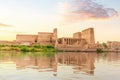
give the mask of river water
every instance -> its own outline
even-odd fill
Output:
[[[94,53],[76,52],[71,52],[55,53],[27,53],[9,52],[0,52],[0,80],[120,80],[120,53],[104,53],[100,54]]]

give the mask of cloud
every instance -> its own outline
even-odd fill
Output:
[[[1,23],[0,22],[0,27],[10,27],[10,25],[5,24]]]
[[[96,19],[108,19],[113,17],[117,17],[118,15],[118,13],[115,9],[111,8],[106,8],[102,5],[99,4],[95,2],[92,1],[94,0],[74,0],[70,2],[68,2],[60,3],[60,8],[61,14],[64,20],[68,22],[74,22],[88,20],[93,19],[91,20]]]

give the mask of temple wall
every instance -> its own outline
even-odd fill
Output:
[[[95,44],[94,33],[94,32],[93,28],[89,28],[82,31],[82,38],[85,39],[86,39],[87,43],[90,44]]]
[[[22,34],[24,35],[16,35],[16,42],[28,42],[35,43],[37,38],[37,35],[26,35]]]
[[[69,38],[66,38],[62,37],[64,38],[59,38],[58,40],[58,44],[56,48],[59,50],[63,50],[62,49],[65,50],[65,49],[67,50],[76,51],[77,49],[77,51],[82,49],[82,48],[86,49],[86,45],[87,43],[85,39]],[[69,48],[67,49],[65,48]],[[64,48],[64,49],[63,49],[63,48]]]
[[[81,32],[77,32],[73,34],[73,37],[68,38],[66,37],[58,38],[57,34],[57,30],[56,28],[52,31],[54,32],[38,32],[38,34],[36,35],[16,35],[16,42],[20,44],[27,45],[31,45],[35,43],[35,44],[46,45],[52,45],[56,47],[54,48],[73,48],[74,51],[76,47],[76,49],[78,48],[82,48],[84,49],[93,47],[94,46],[91,46],[95,44],[94,35],[94,30],[93,28],[89,28],[84,30]]]
[[[113,49],[117,48],[120,48],[120,42],[118,41],[108,41],[107,44],[108,48],[115,48]]]
[[[63,50],[61,49],[66,50],[73,51],[84,50],[90,48],[94,48],[95,41],[94,38],[94,32],[93,28],[89,28],[82,31],[83,32],[78,32],[74,33],[72,38],[68,38],[66,37],[60,38],[58,39],[58,43],[56,47],[58,48],[56,49]]]
[[[38,33],[37,43],[38,42],[48,42],[52,41],[53,33]]]
[[[52,44],[53,40],[53,33],[38,33],[37,43],[41,45],[52,45],[53,43]]]
[[[53,33],[45,32],[39,32],[38,34],[37,43],[39,43],[41,45],[55,45],[55,41],[57,40],[57,30],[56,27],[53,31]]]
[[[53,41],[56,41],[58,37],[57,34],[57,29],[56,27],[53,31],[53,38],[52,36]]]
[[[78,32],[73,34],[73,38],[76,38],[81,39],[81,32]]]
[[[54,45],[56,40],[57,40],[57,29],[56,28],[52,31],[54,32],[38,32],[38,35],[23,35],[25,34],[21,35],[16,35],[16,42],[20,42],[18,43],[25,45],[23,44],[27,45],[30,44],[31,46],[31,43],[36,43],[42,45]]]

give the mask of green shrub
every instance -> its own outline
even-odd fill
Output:
[[[33,45],[34,48],[41,48],[41,46],[39,45]]]
[[[42,48],[47,48],[48,49],[52,48],[53,50],[54,47],[50,45],[45,45],[47,46],[42,46]]]
[[[13,50],[18,51],[20,51],[20,48],[16,47],[14,47]]]
[[[53,46],[49,45],[47,45],[46,48],[55,48]]]
[[[99,48],[95,51],[98,53],[102,53],[104,51],[100,48]]]
[[[30,49],[26,46],[22,46],[21,48],[20,46],[20,50],[23,52],[28,52],[29,50]]]
[[[0,44],[0,47],[4,47],[5,45],[4,44]]]
[[[103,42],[102,45],[105,47],[103,48],[108,48],[107,44]]]
[[[16,47],[16,45],[10,45],[10,47]]]

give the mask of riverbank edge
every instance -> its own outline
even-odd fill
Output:
[[[98,49],[87,49],[73,48],[60,48],[58,49],[53,46],[49,45],[44,46],[38,45],[31,46],[19,45],[8,45],[10,46],[6,45],[0,45],[0,51],[10,51],[23,52],[99,52],[97,53],[101,52],[99,53],[104,52],[120,52],[120,50],[114,50],[106,48],[107,49],[96,48]]]

